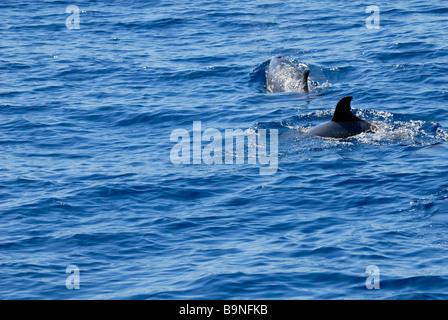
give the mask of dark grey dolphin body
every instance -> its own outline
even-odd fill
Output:
[[[303,71],[300,70],[288,60],[282,56],[276,56],[271,59],[266,72],[267,86],[268,91],[272,93],[277,92],[308,92],[308,76],[311,70],[307,69]]]
[[[351,95],[341,99],[338,103],[331,121],[321,124],[313,128],[309,132],[309,134],[322,137],[341,138],[345,138],[359,134],[363,132],[373,132],[374,126],[368,122],[357,117],[352,113],[350,103],[352,99]]]

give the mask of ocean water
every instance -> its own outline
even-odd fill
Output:
[[[0,299],[448,299],[448,8],[445,1],[346,2],[300,1],[81,1],[4,1],[0,6]],[[177,128],[193,137],[193,122],[200,121],[202,134],[209,128],[224,134],[225,129],[278,132],[278,169],[274,174],[260,175],[261,163],[230,163],[174,164],[170,155],[176,143],[170,137]],[[351,94],[354,113],[378,126],[377,132],[344,139],[323,139],[307,135],[309,128],[330,119],[338,99]],[[298,66],[310,68],[310,93],[267,93],[266,88],[266,62],[274,55],[283,55]],[[366,6],[379,6],[379,29],[368,28]],[[79,7],[79,29],[67,28],[75,25],[66,9],[70,4]],[[69,289],[71,282],[79,274],[79,289]],[[65,273],[72,264],[80,273]],[[367,281],[380,287],[368,289]]]

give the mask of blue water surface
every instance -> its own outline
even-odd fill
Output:
[[[448,3],[418,0],[368,3],[361,1],[160,1],[5,1],[0,4],[0,299],[448,299]],[[184,129],[193,137],[193,121],[201,121],[201,130],[216,129],[224,135],[225,129],[278,130],[278,171],[272,175],[260,175],[261,163],[205,164],[173,164],[170,154],[176,143],[170,140],[173,130]],[[377,124],[379,131],[346,139],[323,139],[306,135],[310,127],[331,119],[337,100],[347,95],[353,96],[352,106],[358,116]],[[266,61],[274,55],[283,55],[297,65],[310,68],[310,93],[267,93],[265,79]],[[79,267],[80,289],[68,289],[66,269],[70,264]],[[368,5],[376,5],[380,10],[379,29],[367,28]],[[79,29],[67,29],[68,5],[79,7]],[[379,289],[367,289],[368,266],[377,266]]]

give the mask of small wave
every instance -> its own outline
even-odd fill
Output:
[[[261,92],[265,92],[267,91],[267,87],[266,72],[268,65],[269,67],[270,60],[268,59],[262,63],[252,70],[249,76],[250,76],[250,83],[255,85],[256,86],[258,91]]]

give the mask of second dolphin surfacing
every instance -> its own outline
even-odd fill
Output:
[[[268,92],[272,93],[281,92],[309,92],[308,83],[308,77],[310,72],[309,68],[302,71],[294,65],[289,60],[282,56],[276,56],[271,58],[268,66],[266,72],[267,86]]]
[[[341,99],[337,104],[332,120],[328,122],[319,125],[313,128],[309,132],[309,134],[322,137],[339,138],[345,138],[359,134],[363,132],[373,132],[374,126],[368,122],[357,117],[352,113],[350,103],[352,99],[351,95]]]

